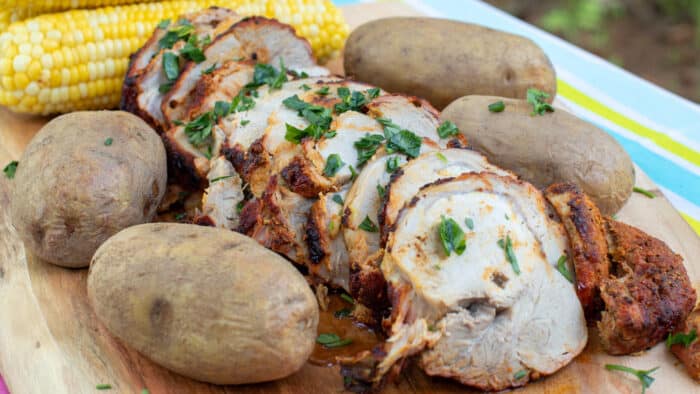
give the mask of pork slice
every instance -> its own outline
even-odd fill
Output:
[[[194,221],[196,224],[205,225],[233,230],[239,227],[239,218],[238,205],[243,202],[245,197],[242,182],[240,178],[229,161],[222,155],[211,161],[211,168],[207,176],[209,185],[203,194],[201,214],[196,217]]]
[[[417,354],[422,368],[430,375],[447,377],[484,390],[500,390],[524,385],[529,381],[556,372],[583,350],[587,341],[586,322],[573,285],[556,268],[558,259],[567,252],[565,231],[560,223],[550,219],[544,197],[535,187],[512,177],[483,172],[464,174],[454,178],[439,181],[422,189],[400,213],[395,228],[388,238],[381,269],[388,282],[392,311],[388,341],[375,353],[373,367],[367,372],[367,353],[356,360],[346,361],[343,369],[351,386],[363,381],[376,385],[407,356]],[[448,256],[440,232],[441,222],[453,219],[464,233],[465,247],[461,253],[453,248]],[[464,225],[467,217],[473,221],[473,230]]]

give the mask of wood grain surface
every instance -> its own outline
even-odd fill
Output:
[[[27,253],[10,222],[8,211],[10,181],[0,176],[0,372],[13,394],[35,393],[58,394],[94,393],[96,384],[111,384],[113,393],[140,393],[145,387],[152,393],[342,393],[342,382],[337,369],[307,364],[299,373],[280,381],[257,385],[220,387],[193,381],[161,368],[112,337],[96,319],[86,300],[86,270],[70,270],[48,264]],[[700,386],[688,377],[679,363],[662,344],[638,356],[616,357],[605,355],[600,348],[595,330],[591,330],[589,343],[584,352],[571,364],[554,375],[517,390],[522,393],[640,393],[640,383],[631,375],[606,371],[602,365],[612,363],[644,369],[661,366],[653,376],[657,379],[647,393],[700,393]],[[668,243],[671,248],[683,256],[691,279],[696,286],[700,283],[700,240],[662,194],[641,170],[637,169],[637,185],[653,191],[659,197],[650,199],[636,193],[618,215],[618,219],[636,226]],[[25,145],[48,118],[20,116],[0,108],[0,166],[19,157]],[[464,387],[447,380],[427,377],[416,366],[409,366],[396,384],[390,384],[382,391],[387,394],[404,393],[438,393],[471,392]],[[380,3],[346,7],[344,11],[350,25],[354,27],[365,21],[391,15],[417,15],[416,11],[401,3]],[[339,72],[339,61],[330,66]]]

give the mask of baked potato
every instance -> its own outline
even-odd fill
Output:
[[[390,92],[412,94],[426,99],[440,110],[457,98],[472,94],[494,95],[525,99],[527,88],[536,88],[549,94],[554,98],[556,91],[556,77],[551,62],[539,46],[527,38],[468,23],[425,17],[396,17],[376,20],[360,26],[352,32],[347,41],[344,52],[345,73],[355,79],[376,85]]]
[[[316,299],[305,279],[288,261],[259,245],[252,239],[231,231],[187,224],[153,223],[130,227],[110,238],[95,253],[88,275],[88,298],[97,316],[112,334],[155,362],[182,375],[202,381],[218,384],[240,384],[274,380],[290,375],[303,366],[314,347],[319,316]]]
[[[33,138],[22,155],[12,185],[10,210],[13,223],[28,250],[48,262],[67,267],[86,267],[98,246],[112,235],[129,226],[150,221],[153,217],[165,191],[167,179],[167,165],[165,149],[159,137],[143,120],[129,113],[117,111],[97,111],[93,112],[76,112],[60,116],[47,123]]]
[[[561,182],[578,184],[593,200],[604,214],[611,215],[618,211],[631,195],[635,179],[633,163],[627,153],[613,137],[591,124],[559,108],[553,112],[547,112],[540,116],[533,116],[533,106],[526,101],[490,96],[473,96],[461,97],[445,108],[441,115],[443,119],[453,121],[475,149],[485,154],[492,163],[513,171],[522,178],[540,188]],[[502,100],[505,106],[503,112],[491,112],[488,106]]]

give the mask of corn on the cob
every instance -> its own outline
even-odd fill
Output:
[[[93,8],[155,1],[157,0],[51,0],[39,1],[17,0],[0,0],[0,18],[0,31],[4,31],[9,23],[18,21],[38,15],[55,12],[73,9]]]
[[[138,49],[150,35],[159,21],[215,5],[234,9],[241,15],[265,15],[293,25],[300,35],[308,38],[318,59],[325,59],[341,49],[348,32],[340,11],[328,0],[194,0],[190,1],[172,1],[101,8],[92,10],[74,10],[53,14],[48,14],[13,23],[0,36],[0,104],[20,113],[48,114],[88,109],[113,108],[117,106],[129,55]]]

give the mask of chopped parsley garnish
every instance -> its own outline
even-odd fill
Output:
[[[241,126],[244,126],[250,123],[250,120],[241,120],[240,123]]]
[[[112,389],[112,386],[109,384],[98,384],[97,386],[96,384],[96,389],[99,390],[108,390]]]
[[[214,115],[218,118],[224,117],[230,113],[231,111],[231,103],[223,101],[219,101],[215,102],[214,110]]]
[[[174,216],[175,220],[180,221],[186,218],[187,214],[185,213],[179,213]]]
[[[510,218],[508,214],[506,213],[505,212],[504,217],[506,220],[510,220]]]
[[[349,169],[351,173],[351,181],[354,181],[358,176],[358,174],[354,167],[351,165],[350,164]]]
[[[605,367],[607,370],[616,371],[620,371],[632,374],[636,376],[640,381],[642,385],[642,394],[644,394],[646,389],[649,388],[655,379],[649,375],[660,368],[656,367],[649,370],[639,370],[624,366],[620,365],[610,364],[606,364]]]
[[[359,111],[375,97],[378,96],[379,92],[371,89],[368,90],[366,96],[363,92],[357,91],[350,91],[350,89],[346,87],[340,87],[336,90],[338,95],[342,101],[334,105],[334,111],[339,114],[349,111]]]
[[[210,74],[214,71],[215,71],[217,67],[217,63],[214,63],[213,65],[206,69],[202,71],[202,74],[205,75]]]
[[[19,162],[17,161],[12,161],[6,165],[3,170],[3,171],[5,175],[8,179],[13,179],[15,176],[16,171],[19,164]]]
[[[443,139],[459,134],[459,131],[456,125],[452,122],[448,120],[441,123],[437,129],[438,135]]]
[[[157,27],[161,29],[166,29],[170,25],[171,21],[170,19],[163,19],[158,23]]]
[[[447,163],[448,161],[446,157],[441,152],[437,152],[436,155],[442,162]]]
[[[144,389],[146,388],[142,389],[141,394],[150,394],[148,389]]]
[[[170,91],[171,90],[173,85],[174,85],[174,81],[170,81],[160,85],[158,89],[159,93],[164,94]]]
[[[192,34],[189,38],[184,46],[179,53],[183,58],[189,60],[199,63],[203,62],[206,58],[200,46],[206,45],[206,42],[211,40],[206,37],[203,39],[201,43],[198,40],[196,35]]]
[[[683,333],[669,334],[666,340],[666,344],[669,349],[673,345],[678,344],[682,344],[686,348],[690,346],[692,342],[694,342],[697,338],[697,334],[696,329],[692,329],[689,333]]]
[[[566,264],[568,257],[567,255],[563,255],[558,259],[557,264],[557,269],[569,282],[573,283],[574,279],[573,275]]]
[[[642,188],[638,187],[634,186],[636,187],[633,187],[633,191],[638,193],[642,194],[651,199],[655,198],[655,196],[652,192]]]
[[[544,115],[545,112],[554,112],[554,108],[548,103],[545,100],[551,96],[549,94],[534,88],[528,88],[526,96],[527,98],[527,102],[533,106],[533,111],[530,115]]]
[[[324,107],[307,103],[300,99],[296,94],[285,99],[283,103],[286,107],[298,111],[298,115],[307,120],[310,124],[303,131],[287,123],[287,133],[284,137],[289,141],[299,144],[304,137],[313,137],[316,141],[322,137],[331,138],[335,137],[335,131],[329,131],[330,125],[332,121],[332,115],[330,110]]]
[[[325,167],[323,171],[324,175],[328,177],[334,177],[337,173],[345,164],[342,160],[339,155],[334,153],[328,156]]]
[[[254,89],[266,84],[269,85],[271,90],[281,88],[283,83],[287,81],[287,73],[282,59],[280,57],[280,67],[278,71],[273,65],[259,63],[255,65],[253,77],[253,81],[244,86],[249,89]]]
[[[245,201],[240,201],[236,206],[237,213],[240,214],[245,204]]]
[[[219,181],[226,179],[231,178],[234,176],[232,175],[227,175],[229,176],[225,176],[217,177],[211,180],[209,183],[212,184]]]
[[[342,340],[337,334],[329,333],[322,333],[317,337],[316,342],[322,345],[327,348],[333,348],[345,346],[351,344],[352,340],[348,338]]]
[[[437,327],[433,324],[429,324],[427,328],[428,328],[428,331],[433,332],[437,332]]]
[[[359,228],[365,231],[375,233],[373,232],[378,232],[378,228],[376,224],[375,225],[367,215],[365,218],[359,226]]]
[[[159,40],[159,47],[164,48],[171,49],[175,43],[181,40],[187,41],[194,32],[195,30],[193,25],[188,21],[183,19],[178,22],[178,26],[169,29],[165,35]]]
[[[212,129],[216,119],[213,112],[205,112],[190,122],[186,124],[184,131],[188,138],[189,142],[196,147],[200,148],[201,147],[207,145],[211,142]]]
[[[112,137],[108,137],[104,142],[104,145],[107,146],[111,146],[113,142],[113,138]]]
[[[352,314],[352,310],[349,308],[344,308],[335,312],[334,315],[336,318],[341,319],[349,316]]]
[[[505,109],[505,105],[503,101],[498,101],[488,105],[488,110],[491,112],[497,113],[501,112]]]
[[[397,170],[399,166],[399,161],[398,163],[399,157],[397,156],[393,156],[388,159],[386,163],[386,170],[388,173],[392,173],[396,171]]]
[[[378,194],[381,199],[384,199],[386,195],[386,189],[382,185],[378,184],[376,186]]]
[[[339,194],[335,194],[332,198],[333,201],[342,206],[344,203],[342,196]]]
[[[176,80],[179,75],[180,70],[179,67],[179,60],[177,55],[173,52],[165,52],[162,57],[162,65],[165,76],[170,81]]]
[[[381,90],[382,89],[374,87],[376,88],[371,88],[366,91],[367,95],[370,99],[373,99],[379,97]]]
[[[515,380],[519,380],[527,376],[527,371],[525,370],[521,370],[517,372],[513,375],[513,376]]]
[[[463,231],[457,222],[451,218],[447,218],[442,214],[438,232],[439,230],[439,235],[445,254],[449,257],[453,251],[458,255],[460,255],[466,250],[466,239]]]
[[[403,153],[412,158],[416,157],[420,154],[420,150],[422,143],[422,139],[411,131],[401,128],[389,119],[383,118],[377,118],[377,121],[381,123],[384,128],[384,136],[387,142],[387,153],[399,152]]]
[[[237,112],[243,112],[247,111],[251,109],[255,106],[255,101],[251,97],[247,95],[248,91],[246,89],[242,89],[231,101],[230,113]]]
[[[316,91],[315,94],[319,95],[324,96],[329,94],[329,87],[327,86],[323,86],[323,87]]]
[[[473,230],[474,228],[474,223],[472,219],[470,218],[466,218],[465,221],[465,223],[467,227],[469,230]]]
[[[358,153],[358,157],[357,166],[359,167],[365,164],[375,154],[377,150],[385,140],[384,136],[377,134],[371,134],[363,137],[359,140],[354,142],[354,146]]]
[[[285,140],[298,144],[305,138],[310,137],[316,140],[320,139],[324,134],[320,128],[316,125],[312,124],[303,129],[300,129],[294,126],[287,123],[286,126]]]
[[[308,91],[312,88],[308,85],[306,84],[302,84],[300,88],[305,91]]]
[[[354,305],[355,303],[354,299],[349,295],[348,294],[343,292],[343,293],[340,294],[340,298],[349,303]]]
[[[521,273],[516,256],[515,256],[512,244],[512,240],[508,234],[505,239],[499,239],[497,243],[499,247],[501,247],[505,251],[506,258],[511,265],[515,273],[518,275]]]

